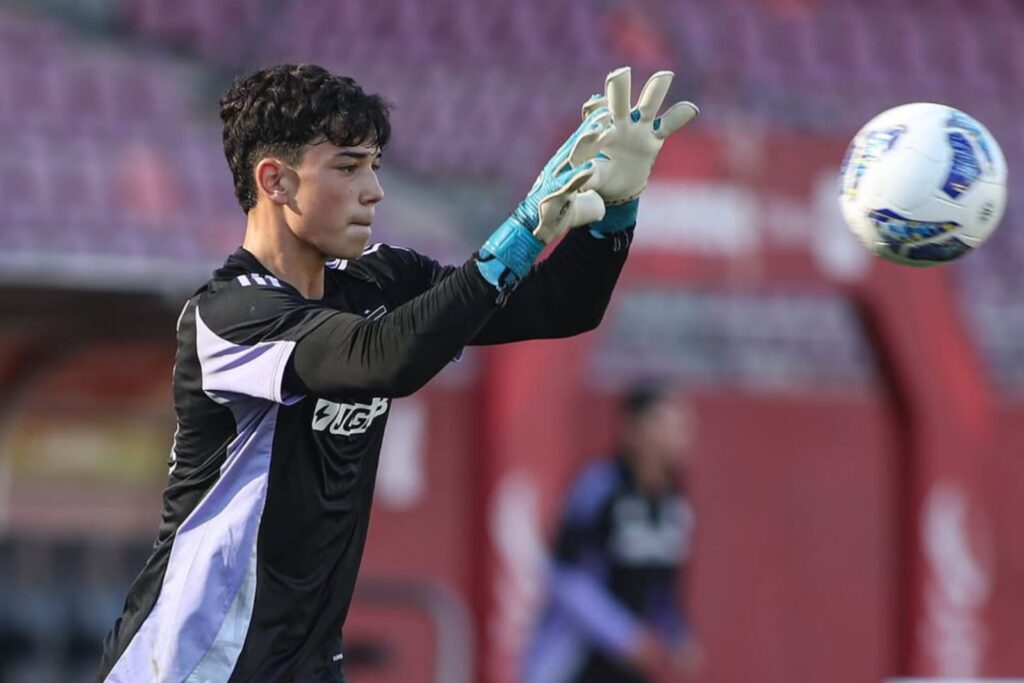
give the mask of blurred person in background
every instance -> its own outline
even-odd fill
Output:
[[[379,244],[367,247],[376,206],[384,196],[377,174],[390,134],[388,104],[350,80],[309,64],[274,66],[238,80],[221,100],[224,149],[247,224],[242,245],[186,303],[178,319],[178,344],[173,381],[177,425],[158,541],[105,645],[99,681],[343,681],[341,631],[352,596],[367,534],[378,459],[391,399],[416,392],[468,345],[571,336],[594,328],[600,322],[631,244],[639,197],[664,139],[697,114],[695,106],[682,102],[656,117],[673,75],[665,71],[652,77],[632,109],[628,68],[610,75],[605,96],[590,102],[583,123],[552,157],[525,198],[477,252],[461,266],[446,266],[412,251]],[[544,246],[566,235],[546,259],[533,266]]]
[[[698,671],[702,653],[680,609],[679,590],[684,565],[690,554],[695,517],[685,490],[694,427],[692,411],[680,396],[663,387],[645,385],[632,388],[621,401],[622,427],[615,455],[590,462],[571,487],[555,539],[546,603],[525,660],[524,683],[649,683],[687,680]]]

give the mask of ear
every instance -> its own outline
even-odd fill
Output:
[[[269,157],[261,160],[257,165],[254,172],[259,193],[267,196],[274,204],[286,205],[290,202],[295,190],[295,181],[293,172],[278,159]]]

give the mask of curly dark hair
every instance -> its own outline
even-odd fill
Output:
[[[322,67],[311,64],[285,64],[266,68],[236,81],[220,100],[220,115],[223,122],[223,142],[225,154],[233,176],[236,196],[246,214],[256,205],[257,193],[254,178],[254,166],[266,156],[276,156],[289,163],[298,163],[307,144],[328,141],[341,147],[371,144],[383,149],[390,138],[389,104],[380,96],[365,93],[354,79],[333,74]]]

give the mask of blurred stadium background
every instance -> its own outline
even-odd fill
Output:
[[[499,223],[610,68],[630,63],[638,82],[662,67],[678,72],[670,99],[694,99],[704,113],[666,147],[642,204],[635,251],[602,329],[583,338],[470,351],[418,396],[396,402],[383,458],[369,548],[346,636],[352,682],[514,683],[518,653],[539,596],[540,567],[561,491],[579,463],[612,443],[611,399],[633,378],[670,377],[691,394],[700,418],[693,486],[700,526],[686,592],[708,660],[700,680],[709,683],[875,683],[895,675],[1024,677],[1024,293],[1024,175],[1024,4],[1018,0],[529,0],[497,4],[460,0],[314,0],[286,3],[263,0],[29,0],[0,2],[0,184],[5,207],[0,244],[0,681],[88,681],[105,634],[154,537],[173,426],[170,387],[175,318],[185,298],[240,241],[244,225],[221,152],[217,100],[234,75],[280,61],[314,61],[354,77],[394,102],[395,133],[383,176],[387,197],[378,213],[375,237],[458,263]],[[1011,171],[1010,205],[1001,229],[980,252],[941,270],[914,271],[870,259],[840,225],[834,178],[847,141],[873,114],[901,102],[949,102],[982,120],[1002,143]]]

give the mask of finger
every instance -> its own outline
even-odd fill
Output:
[[[557,173],[562,171],[568,163],[570,153],[576,144],[580,137],[586,134],[593,126],[584,120],[578,127],[560,146],[550,158],[548,168]]]
[[[572,211],[577,191],[589,180],[593,172],[592,164],[588,163],[571,177],[562,188],[544,198],[540,203],[538,209],[539,220],[537,228],[533,232],[534,236],[547,245],[570,226],[564,223],[568,213]],[[592,212],[594,208],[587,207]]]
[[[568,155],[568,166],[575,167],[594,156],[600,143],[607,139],[606,134],[611,127],[610,123],[611,117],[610,112],[605,112],[596,116],[587,125],[588,130],[578,137]]]
[[[589,117],[595,110],[606,106],[607,102],[606,98],[601,94],[595,94],[582,105],[582,118],[585,119]]]
[[[609,161],[600,159],[596,159],[593,163],[593,172],[581,188],[582,191],[596,190],[604,185],[612,171]]]
[[[637,108],[640,114],[640,120],[647,122],[653,120],[662,105],[674,77],[673,71],[659,71],[649,79],[642,90],[637,104]]]
[[[626,121],[630,115],[631,79],[631,71],[629,67],[622,67],[609,74],[606,80],[606,97],[615,122]]]
[[[570,166],[574,168],[594,158],[598,150],[597,144],[603,132],[600,127],[583,134],[576,142],[570,153],[568,162]]]
[[[606,128],[612,125],[612,114],[605,106],[593,111],[588,119],[589,126],[592,128]]]
[[[594,173],[594,164],[591,162],[587,162],[569,178],[561,188],[548,197],[566,196],[579,190],[584,186]]]
[[[564,171],[566,167],[576,165],[570,161],[573,150],[582,137],[593,131],[599,132],[607,128],[611,120],[611,112],[597,110],[586,120],[573,133],[561,146],[551,158],[551,169],[558,173]]]
[[[547,243],[568,229],[595,222],[603,218],[606,210],[605,203],[598,193],[592,190],[565,194],[561,191],[546,198],[539,206],[540,222],[533,234]]]
[[[664,139],[686,124],[699,114],[699,110],[696,105],[690,102],[679,102],[670,107],[663,115],[654,120],[653,124],[655,135],[660,139]]]
[[[570,160],[569,167],[574,168],[579,166],[586,162],[612,159],[607,152],[608,146],[616,131],[613,126],[597,131],[596,136],[592,140],[588,138],[584,146],[573,150],[574,155]]]
[[[598,149],[603,152],[607,147],[609,142],[617,132],[617,131],[613,124],[612,126],[605,128],[600,134],[595,144]]]

